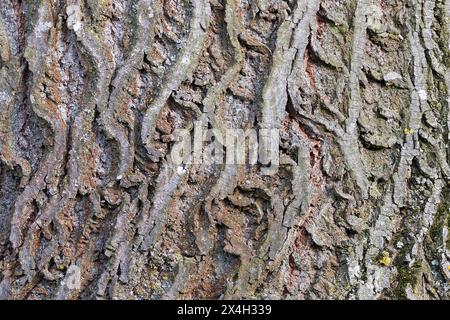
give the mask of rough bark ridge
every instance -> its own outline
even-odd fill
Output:
[[[81,0],[1,0],[0,15],[0,297],[4,299],[94,299],[227,298],[448,299],[449,263],[449,176],[450,0]],[[216,164],[207,160],[173,169],[169,157],[177,139],[175,129],[186,129],[194,135],[194,122],[206,117],[211,128],[219,133],[228,128],[280,129],[280,166]],[[78,271],[80,283],[69,283]]]

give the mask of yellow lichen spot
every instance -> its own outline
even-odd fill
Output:
[[[387,266],[391,265],[392,260],[389,255],[389,252],[385,251],[384,250],[381,254],[381,258],[377,261],[382,265]]]
[[[405,128],[404,130],[404,134],[407,135],[409,135],[413,133],[414,132],[413,129],[409,128]]]

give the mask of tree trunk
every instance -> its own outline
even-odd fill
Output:
[[[448,299],[449,263],[449,176],[450,0],[93,0],[1,0],[0,21],[0,297],[4,299],[217,299],[244,298],[277,299]]]

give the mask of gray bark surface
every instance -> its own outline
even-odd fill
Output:
[[[450,7],[450,0],[2,0],[0,6],[0,299],[449,299],[449,201]],[[179,130],[192,137],[201,118],[218,137],[229,128],[279,131],[280,163],[218,164],[206,156],[202,161],[174,166],[171,155],[176,149]],[[206,141],[198,151],[206,152],[219,141]]]

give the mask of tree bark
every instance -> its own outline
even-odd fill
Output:
[[[1,299],[242,299],[448,299],[449,263],[449,176],[450,0],[85,0],[2,0],[0,15],[0,293]],[[247,140],[242,135],[252,129],[258,131],[258,146],[267,146],[267,132],[277,133],[277,139],[256,163],[242,163],[226,158],[233,146],[223,139],[225,133],[237,131],[236,145]],[[176,164],[173,157],[180,143],[200,138],[206,141],[194,147],[191,160]],[[267,156],[278,149],[279,162]],[[215,160],[223,150],[223,163]]]

